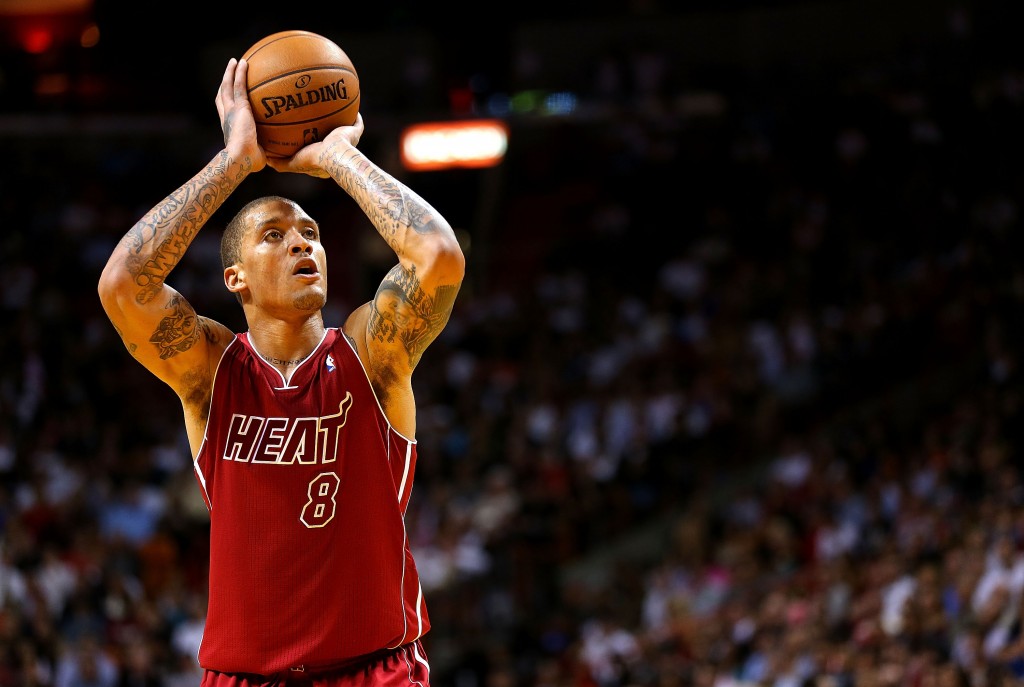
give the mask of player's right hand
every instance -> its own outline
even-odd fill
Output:
[[[265,153],[257,140],[255,122],[248,96],[246,83],[247,65],[246,61],[230,58],[226,68],[216,98],[216,104],[220,119],[224,137],[225,148],[231,158],[239,161],[249,158],[253,172],[262,170],[266,164]]]
[[[336,127],[321,141],[308,144],[300,148],[290,158],[269,158],[266,164],[279,172],[300,173],[321,178],[329,178],[331,175],[326,166],[333,158],[334,152],[350,148],[354,149],[358,143],[364,130],[363,116],[357,113],[357,120],[351,125]]]
[[[364,121],[361,113],[357,113],[356,119],[351,125],[343,126],[338,126],[328,133],[324,140],[325,146],[329,146],[331,141],[340,139],[346,141],[353,147],[357,146],[365,129]]]

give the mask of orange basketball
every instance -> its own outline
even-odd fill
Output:
[[[321,140],[334,128],[354,123],[359,110],[360,92],[358,75],[349,57],[337,44],[321,35],[304,30],[290,30],[271,34],[257,42],[244,53],[243,58],[248,62],[247,89],[256,124],[258,140],[269,157],[290,157],[303,146]]]

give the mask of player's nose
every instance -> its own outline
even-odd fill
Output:
[[[290,242],[289,249],[292,254],[297,254],[304,253],[311,254],[313,249],[312,243],[305,238],[300,232],[290,232],[291,241]]]

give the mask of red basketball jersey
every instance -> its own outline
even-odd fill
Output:
[[[316,672],[362,655],[412,642],[429,630],[429,622],[404,523],[416,462],[416,442],[398,434],[386,419],[352,345],[339,329],[329,329],[318,346],[286,379],[254,350],[247,334],[238,334],[226,349],[216,371],[206,434],[195,463],[195,474],[210,512],[211,533],[208,613],[198,661],[206,670],[268,674],[289,670]]]

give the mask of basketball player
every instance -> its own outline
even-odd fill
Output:
[[[317,681],[318,687],[429,685],[428,661],[420,641],[430,624],[404,524],[416,462],[416,417],[411,377],[424,352],[446,324],[464,275],[465,260],[451,228],[432,206],[361,153],[356,146],[363,131],[362,118],[301,149],[289,160],[268,159],[257,143],[253,116],[246,94],[246,62],[230,60],[215,98],[226,145],[199,173],[160,202],[127,233],[111,255],[98,284],[102,305],[132,356],[180,396],[198,484],[210,514],[211,538],[208,611],[198,660],[204,670],[203,687],[252,687],[285,681]],[[382,278],[392,312],[380,312],[375,297],[350,313],[341,327],[328,327],[321,316],[327,293],[327,262],[318,225],[297,203],[276,196],[250,201],[228,225],[221,240],[225,285],[241,302],[249,331],[237,334],[201,315],[165,281],[201,228],[249,175],[266,168],[332,179],[353,198],[397,255],[397,264]]]

